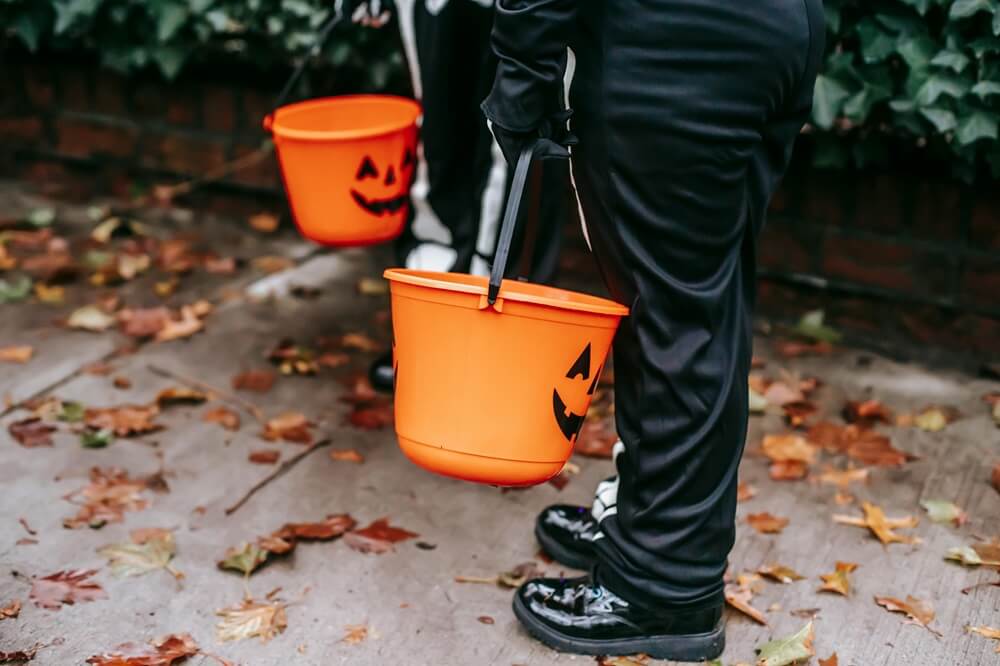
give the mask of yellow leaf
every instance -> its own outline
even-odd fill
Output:
[[[216,615],[222,618],[216,626],[217,639],[224,642],[259,637],[264,644],[278,634],[282,633],[288,625],[285,611],[286,605],[280,602],[264,603],[248,598],[235,605],[216,611]]]
[[[11,346],[0,348],[0,362],[6,362],[22,364],[27,362],[32,358],[34,351],[33,347],[26,345],[20,345],[18,346]]]
[[[108,545],[99,549],[98,553],[107,558],[111,567],[113,575],[121,577],[137,576],[159,569],[166,569],[178,578],[182,575],[171,569],[169,564],[176,551],[175,541],[172,533],[168,531],[161,531],[146,539],[141,543],[129,542]]]
[[[901,535],[894,532],[895,529],[916,527],[919,522],[918,518],[910,516],[898,519],[887,518],[881,508],[868,502],[862,502],[862,508],[865,514],[864,518],[840,515],[834,515],[833,519],[836,523],[869,528],[884,545],[896,542],[910,544],[920,542],[916,537]]]
[[[965,628],[967,633],[974,633],[984,637],[1000,641],[1000,629],[984,626],[966,626]],[[1000,643],[999,642],[995,651],[1000,655]]]
[[[890,597],[875,597],[876,603],[891,612],[904,613],[908,618],[907,623],[915,624],[923,627],[940,636],[940,633],[932,629],[928,625],[935,617],[934,611],[929,603],[908,595],[905,601]]]
[[[758,571],[761,575],[781,583],[791,583],[804,578],[794,570],[786,566],[779,564],[772,564],[761,567]]]
[[[272,233],[277,230],[279,224],[279,220],[277,216],[268,212],[262,212],[251,216],[248,220],[249,226],[255,230],[264,233]]]
[[[857,568],[858,564],[854,563],[837,561],[835,565],[835,571],[829,574],[823,574],[819,577],[824,581],[818,591],[828,591],[840,594],[844,596],[848,596],[850,592],[850,583],[849,574]]]

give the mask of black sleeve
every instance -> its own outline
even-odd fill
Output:
[[[485,114],[494,124],[515,132],[529,132],[536,129],[545,117],[560,109],[559,97],[570,35],[576,20],[577,0],[497,0],[494,26],[492,36],[492,46],[499,59],[495,81],[491,92],[482,105]]]

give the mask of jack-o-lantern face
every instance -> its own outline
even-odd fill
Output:
[[[579,432],[584,422],[588,405],[596,389],[602,368],[598,369],[596,373],[591,373],[591,346],[589,343],[573,364],[565,376],[565,381],[560,381],[560,385],[553,389],[553,409],[555,418],[560,430],[567,440],[572,442]]]
[[[389,164],[380,168],[370,156],[366,155],[362,158],[356,173],[354,186],[350,192],[353,199],[362,209],[373,215],[379,216],[396,213],[406,206],[408,199],[408,190],[413,174],[415,161],[412,148],[406,147],[399,165]]]

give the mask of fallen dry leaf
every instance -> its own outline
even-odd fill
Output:
[[[208,423],[217,423],[225,429],[231,431],[235,431],[239,429],[240,425],[240,416],[235,412],[223,406],[208,409],[203,415],[202,420]]]
[[[222,560],[217,563],[220,568],[240,571],[248,576],[268,559],[270,555],[282,555],[291,552],[296,546],[298,541],[327,541],[341,536],[357,525],[353,518],[346,514],[330,514],[320,522],[300,523],[287,523],[271,534],[258,538],[257,543],[245,543],[226,551]]]
[[[783,407],[784,405],[804,401],[805,397],[803,393],[797,385],[793,386],[781,381],[774,381],[769,383],[763,393],[763,397],[769,405],[774,405]]]
[[[116,376],[112,382],[114,387],[118,389],[125,390],[131,388],[132,384],[131,380],[126,377],[122,376]]]
[[[89,331],[94,332],[102,332],[114,325],[116,319],[95,305],[87,305],[74,310],[66,320],[66,324],[69,328]]]
[[[254,269],[266,274],[271,274],[283,271],[291,268],[295,266],[294,261],[288,257],[269,255],[256,257],[251,260],[251,264]]]
[[[613,447],[619,438],[616,431],[609,427],[607,418],[587,419],[584,423],[574,442],[574,453],[588,457],[607,459],[611,459]]]
[[[362,333],[354,332],[343,335],[340,339],[340,345],[345,348],[358,350],[364,352],[376,352],[380,351],[384,348],[383,344]]]
[[[495,624],[495,619],[490,616],[477,616],[477,621],[483,624],[490,625]]]
[[[783,481],[801,480],[807,478],[809,469],[806,463],[799,461],[779,461],[771,464],[769,468],[769,476],[772,480]]]
[[[197,303],[193,305],[186,305],[181,307],[179,319],[170,318],[162,329],[154,337],[155,342],[165,342],[192,336],[204,328],[204,323],[199,311],[204,311],[204,304]]]
[[[139,338],[149,338],[156,335],[165,328],[172,315],[168,308],[160,306],[152,308],[140,308],[136,309],[126,308],[119,312],[117,316],[121,332],[129,336]]]
[[[862,502],[862,509],[865,515],[863,519],[850,516],[834,515],[833,519],[836,523],[868,528],[885,545],[896,542],[906,544],[919,543],[919,538],[898,534],[893,531],[900,528],[908,528],[915,527],[920,523],[918,518],[910,516],[898,519],[891,519],[886,517],[882,509],[878,506],[867,502]]]
[[[273,449],[267,449],[265,450],[257,450],[251,451],[248,455],[248,461],[257,464],[273,464],[277,463],[281,455],[280,451]]]
[[[788,636],[770,641],[757,650],[758,654],[757,666],[787,666],[810,659],[815,653],[812,643],[814,638],[813,622],[810,622],[799,631]]]
[[[762,444],[762,452],[773,462],[801,462],[807,464],[815,462],[819,450],[803,436],[793,433],[787,433],[779,435],[765,435]]]
[[[276,374],[270,370],[249,370],[233,377],[232,382],[233,389],[252,391],[262,393],[270,391],[276,379]]]
[[[821,474],[815,478],[821,483],[834,485],[842,489],[846,488],[853,482],[867,482],[871,471],[867,468],[850,468],[842,470],[827,466]]]
[[[384,279],[377,278],[363,277],[358,281],[356,286],[358,293],[363,295],[374,296],[385,294],[389,292],[388,282]]]
[[[227,550],[218,564],[219,568],[239,571],[247,576],[267,560],[270,552],[255,543],[244,543]]]
[[[256,637],[260,637],[262,643],[266,643],[275,636],[283,632],[288,625],[285,611],[286,605],[281,602],[260,602],[248,598],[230,607],[219,609],[216,613],[221,619],[216,626],[217,639],[224,642]]]
[[[339,641],[351,645],[365,641],[368,636],[369,630],[367,625],[361,624],[357,625],[348,625],[345,629],[345,636]]]
[[[267,359],[278,366],[281,373],[285,375],[313,375],[318,372],[319,366],[315,351],[305,346],[297,344],[294,340],[286,338],[279,341],[277,345],[267,354]]]
[[[30,595],[31,600],[39,607],[51,610],[59,610],[62,605],[69,605],[80,602],[88,602],[107,598],[107,594],[99,584],[90,580],[90,577],[97,573],[96,570],[76,570],[66,571],[62,570],[44,577],[33,579]]]
[[[346,419],[351,425],[364,430],[379,430],[392,424],[394,420],[394,405],[389,399],[378,398],[368,403],[357,404]]]
[[[725,586],[724,593],[725,601],[732,607],[741,612],[760,624],[764,625],[768,625],[767,618],[763,612],[752,606],[751,602],[754,595],[753,590],[747,587],[731,583]]]
[[[171,531],[158,529],[153,531],[133,532],[132,541],[108,545],[98,549],[98,553],[108,559],[113,575],[120,577],[138,576],[159,569],[165,569],[178,579],[184,576],[171,567],[170,562],[176,552],[174,536]]]
[[[204,402],[210,398],[210,395],[202,391],[185,387],[172,387],[160,391],[157,395],[154,401],[161,409],[172,405],[183,404],[199,404]]]
[[[850,581],[849,574],[855,570],[859,565],[855,563],[837,561],[835,565],[835,571],[828,574],[823,574],[819,577],[824,581],[818,591],[827,591],[837,593],[847,597],[850,592]]]
[[[781,406],[789,425],[793,427],[800,427],[806,425],[808,420],[819,413],[819,408],[812,401],[805,400],[787,403]]]
[[[746,482],[739,482],[737,490],[737,501],[740,502],[747,501],[753,498],[758,492],[757,488]]]
[[[959,411],[953,407],[947,406],[929,406],[920,411],[914,418],[914,425],[925,431],[932,432],[937,432],[944,429],[948,425],[959,419],[961,415]]]
[[[965,546],[949,548],[946,552],[945,559],[950,560],[957,561],[966,566],[994,566],[1000,569],[1000,547],[997,548],[996,552],[992,552],[988,544],[977,544],[974,546]],[[983,551],[984,555],[980,554],[976,547]]]
[[[908,618],[907,622],[921,626],[938,635],[940,634],[928,626],[935,616],[934,610],[929,603],[908,595],[905,601],[890,597],[875,597],[876,603],[891,612],[905,613]]]
[[[937,523],[944,523],[949,522],[959,527],[968,521],[968,515],[959,507],[951,502],[943,500],[921,500],[920,504],[926,510],[931,521]]]
[[[153,421],[160,411],[156,404],[146,405],[127,405],[105,408],[89,408],[85,410],[83,420],[85,425],[92,430],[108,430],[119,436],[127,437],[160,430],[163,426]]]
[[[15,599],[3,607],[0,607],[0,621],[7,619],[12,619],[17,617],[20,612],[22,603],[19,599]]]
[[[871,430],[849,426],[845,431],[846,446],[845,451],[848,456],[864,464],[885,467],[900,466],[915,458],[907,453],[894,448],[888,437]]]
[[[0,348],[0,362],[5,362],[23,364],[28,362],[32,357],[34,353],[34,347],[27,345],[14,345]]]
[[[93,666],[171,666],[177,662],[200,653],[200,649],[191,636],[186,634],[172,634],[155,639],[146,644],[132,643],[126,643],[118,646],[115,651],[92,656],[85,661]]]
[[[8,432],[22,447],[31,448],[53,445],[52,434],[58,429],[37,417],[31,417],[13,422],[8,425]]]
[[[282,440],[307,445],[313,443],[313,436],[310,430],[311,423],[304,414],[297,412],[287,412],[267,421],[262,436],[266,439],[272,441]]]
[[[43,646],[40,645],[36,645],[26,650],[19,650],[8,652],[0,651],[0,664],[7,663],[19,663],[32,661],[37,654],[39,648]]]
[[[63,520],[64,527],[75,529],[86,525],[97,529],[110,522],[121,522],[125,511],[138,511],[146,508],[149,502],[140,495],[149,485],[146,480],[129,478],[126,472],[117,468],[94,468],[90,472],[90,484],[63,497],[80,505],[77,515]],[[82,501],[76,502],[78,496]]]
[[[828,658],[824,659],[819,659],[818,662],[819,666],[839,666],[839,660],[836,652],[833,652]]]
[[[789,567],[779,564],[771,564],[760,567],[757,572],[763,576],[771,579],[777,582],[786,584],[794,582],[798,580],[802,580],[805,578]]]
[[[828,342],[824,341],[820,341],[812,343],[806,343],[794,341],[781,341],[774,344],[775,351],[782,356],[786,358],[796,358],[811,355],[829,355],[833,350],[833,346]]]
[[[993,640],[1000,641],[1000,629],[984,626],[966,626],[964,630],[968,633],[974,633]],[[996,652],[1000,655],[1000,644],[999,642],[996,648]]]
[[[998,463],[993,469],[991,476],[991,482],[994,488],[1000,493],[1000,463]]]
[[[869,400],[865,401],[848,401],[843,408],[842,413],[844,420],[849,423],[855,423],[870,426],[877,422],[881,422],[890,425],[894,423],[893,413],[878,400]]]
[[[256,231],[264,233],[272,233],[277,230],[279,223],[279,219],[275,214],[268,212],[260,212],[249,217],[248,222],[249,226]]]
[[[394,550],[394,544],[409,539],[416,538],[418,534],[389,525],[388,518],[383,518],[375,521],[363,528],[349,532],[345,535],[344,539],[348,546],[357,552],[380,554]]]
[[[779,533],[789,524],[789,519],[780,517],[774,516],[768,512],[749,514],[746,521],[755,529],[762,534],[768,534]]]
[[[335,449],[330,451],[330,458],[336,461],[344,461],[362,464],[365,458],[355,449]]]

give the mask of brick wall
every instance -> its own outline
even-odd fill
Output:
[[[922,344],[934,341],[994,357],[1000,354],[1000,192],[989,183],[972,188],[943,177],[928,177],[926,163],[888,173],[821,172],[795,164],[778,195],[760,245],[763,311],[781,314],[815,306],[826,307],[834,322],[877,339],[901,335]],[[108,187],[130,188],[135,182],[170,182],[197,175],[255,150],[266,137],[259,126],[284,78],[280,74],[264,80],[244,72],[240,77],[210,73],[167,84],[158,79],[126,79],[88,63],[28,61],[6,64],[0,87],[0,175],[50,178],[83,173],[89,178],[111,175]],[[280,206],[283,198],[275,160],[271,158],[231,175],[207,191],[221,194],[228,205],[259,207],[265,200]]]

